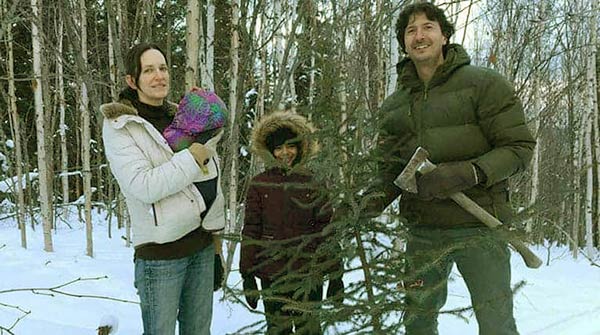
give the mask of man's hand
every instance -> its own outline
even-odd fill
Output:
[[[444,199],[455,193],[463,191],[474,186],[479,182],[475,165],[468,161],[459,161],[461,162],[441,163],[434,170],[426,174],[420,176],[417,180],[418,193],[419,197],[425,200],[430,200],[433,198]]]
[[[344,284],[342,278],[334,278],[329,280],[328,289],[327,287],[326,297],[334,302],[339,304],[343,303],[344,297]]]
[[[256,309],[258,304],[259,295],[258,293],[258,289],[255,276],[249,275],[245,275],[242,277],[243,285],[243,289],[245,298],[248,304],[252,309]]]
[[[208,170],[207,165],[209,161],[214,155],[214,151],[209,149],[205,145],[198,143],[192,143],[188,149],[196,161],[199,166],[202,170],[204,174],[208,174]]]

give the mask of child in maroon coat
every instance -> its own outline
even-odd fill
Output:
[[[317,251],[327,237],[324,230],[331,220],[331,209],[323,191],[304,164],[316,150],[316,142],[310,138],[313,128],[303,116],[287,112],[277,112],[264,117],[253,130],[252,141],[253,151],[261,156],[268,170],[252,178],[247,195],[244,225],[242,236],[240,267],[246,299],[251,308],[256,308],[258,300],[256,278],[260,278],[268,334],[292,334],[294,327],[297,334],[322,334],[318,313],[299,313],[284,307],[282,299],[301,303],[320,302],[323,298],[323,276],[330,276],[327,297],[339,302],[343,294],[342,268],[339,256],[327,257]]]

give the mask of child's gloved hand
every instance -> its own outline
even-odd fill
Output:
[[[221,256],[219,254],[215,254],[214,257],[214,284],[213,288],[215,292],[216,291],[221,288],[224,278],[224,268],[221,260]]]
[[[344,283],[342,279],[343,278],[336,277],[338,278],[333,278],[329,280],[329,285],[328,285],[326,297],[336,303],[339,304],[343,303],[344,297]]]
[[[250,275],[242,275],[243,282],[242,283],[243,285],[244,295],[247,302],[249,306],[253,309],[257,308],[259,298],[258,289],[255,276]]]
[[[209,161],[214,155],[214,151],[210,149],[204,145],[199,143],[193,143],[188,149],[194,158],[204,174],[208,174],[209,173],[207,165]]]

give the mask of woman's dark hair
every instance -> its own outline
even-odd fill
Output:
[[[145,51],[153,49],[157,50],[167,59],[166,55],[163,51],[157,44],[149,43],[141,43],[135,45],[129,49],[125,61],[125,69],[126,75],[130,75],[133,79],[136,84],[141,74],[141,56]]]
[[[404,8],[399,15],[396,27],[396,36],[403,52],[406,53],[406,47],[404,41],[405,30],[409,23],[412,15],[424,13],[429,20],[438,22],[440,26],[442,33],[449,41],[455,30],[453,24],[449,22],[443,10],[431,3],[427,2],[422,2],[409,5]],[[447,45],[443,48],[445,52]]]

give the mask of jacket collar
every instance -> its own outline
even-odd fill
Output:
[[[100,110],[103,116],[107,119],[112,121],[111,125],[115,128],[122,128],[124,124],[130,121],[135,121],[140,123],[144,122],[142,117],[140,117],[138,111],[133,105],[130,100],[122,99],[118,101],[101,105]],[[170,113],[174,115],[178,106],[174,103],[168,102],[170,106]]]
[[[452,74],[460,67],[470,64],[470,58],[462,46],[458,44],[450,44],[448,47],[443,64],[438,67],[431,80],[428,85],[429,88],[440,85],[447,81]],[[415,65],[409,57],[406,57],[397,64],[397,70],[401,80],[402,85],[414,91],[424,89],[424,84],[418,76]]]

